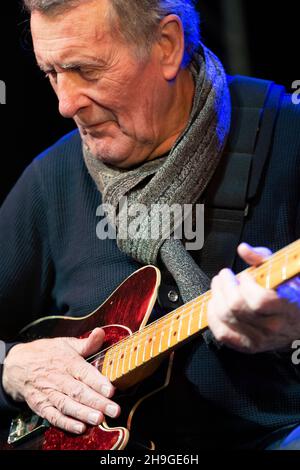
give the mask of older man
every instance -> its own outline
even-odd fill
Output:
[[[98,241],[95,225],[96,208],[103,201],[116,209],[125,195],[130,204],[195,204],[204,199],[205,192],[222,158],[230,129],[231,105],[227,78],[220,62],[200,41],[198,16],[191,2],[180,0],[24,0],[31,14],[31,30],[37,63],[47,76],[58,98],[60,114],[77,122],[78,131],[66,137],[30,165],[8,197],[1,210],[1,321],[6,337],[33,319],[52,313],[80,316],[96,308],[123,279],[142,264],[153,263],[172,273],[175,283],[174,307],[179,293],[185,302],[206,287],[207,278],[181,242],[171,237],[157,240],[123,239]],[[178,353],[174,380],[166,393],[163,409],[157,408],[156,422],[161,418],[157,431],[162,446],[180,445],[196,449],[220,447],[253,448],[272,432],[275,438],[300,421],[300,379],[294,366],[282,351],[300,336],[300,307],[295,303],[259,286],[246,274],[239,283],[232,271],[225,268],[213,280],[208,322],[215,338],[206,342],[202,339]],[[3,369],[1,406],[5,412],[17,409],[19,402],[26,402],[32,410],[56,426],[73,433],[82,434],[88,424],[100,424],[105,415],[115,418],[122,412],[114,399],[114,385],[83,359],[100,350],[104,334],[97,328],[87,339],[63,338],[39,340],[24,344],[7,343],[7,355]],[[296,132],[300,112],[291,110],[286,96],[272,146],[271,163],[243,233],[243,240],[275,249],[299,237],[299,192],[296,186],[299,170],[300,142]],[[270,252],[266,249],[254,249],[243,243],[239,248],[239,255],[248,264],[259,264]],[[178,275],[185,270],[185,279],[194,276],[190,284]],[[149,222],[146,217],[141,222],[142,229]],[[282,166],[283,154],[287,159],[285,170]]]

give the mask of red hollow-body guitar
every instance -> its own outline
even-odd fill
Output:
[[[141,406],[150,397],[167,387],[172,369],[173,350],[197,336],[207,327],[207,307],[211,295],[209,291],[156,321],[147,325],[148,320],[156,300],[160,279],[160,271],[152,266],[146,266],[137,271],[124,281],[102,305],[89,315],[81,318],[55,317],[42,318],[23,329],[20,334],[21,340],[28,341],[42,338],[65,337],[85,337],[96,327],[104,328],[106,335],[101,351],[88,360],[118,388],[114,400],[120,404],[122,411],[121,416],[116,420],[106,419],[100,426],[89,426],[84,434],[80,436],[70,434],[51,426],[41,418],[28,411],[13,420],[0,447],[7,450],[30,449],[53,450],[121,450],[126,448],[129,444],[153,449],[155,446],[143,428],[140,414]],[[260,266],[247,270],[262,287],[275,289],[300,273],[300,239],[275,254]]]

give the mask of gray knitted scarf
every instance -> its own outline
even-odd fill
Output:
[[[153,237],[150,232],[151,222],[155,213],[164,205],[168,206],[190,204],[194,205],[201,200],[201,196],[213,175],[219,162],[229,133],[231,109],[229,91],[223,66],[215,55],[202,44],[200,53],[195,56],[191,68],[195,83],[195,93],[192,111],[185,130],[175,143],[167,157],[163,157],[145,163],[134,169],[124,170],[106,165],[92,155],[87,147],[83,144],[83,152],[86,165],[90,173],[102,195],[103,203],[108,207],[115,208],[115,213],[107,209],[107,217],[110,223],[116,230],[118,248],[142,264],[159,265],[160,259],[176,281],[184,302],[188,302],[208,289],[210,281],[202,270],[198,267],[184,247],[184,241],[174,238],[174,230],[183,219],[179,221],[172,217],[168,227],[163,226],[158,236]],[[128,227],[133,219],[130,215],[130,208],[137,204],[142,204],[146,209],[138,218],[138,232],[130,233],[129,229],[125,235],[123,227]],[[121,206],[126,197],[126,212]],[[129,223],[123,225],[124,216]]]

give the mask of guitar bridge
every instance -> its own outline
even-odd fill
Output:
[[[20,443],[24,441],[28,438],[37,435],[41,434],[45,429],[49,427],[49,422],[30,412],[21,414],[12,420],[11,424],[8,438],[7,442],[11,445],[15,445]]]

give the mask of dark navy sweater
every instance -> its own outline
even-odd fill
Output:
[[[62,139],[30,164],[4,202],[0,214],[0,337],[10,342],[19,329],[35,319],[51,314],[82,316],[97,308],[118,285],[140,265],[119,251],[114,240],[98,240],[95,227],[100,220],[95,214],[102,199],[83,162],[79,133],[75,131]],[[195,449],[218,447],[254,447],[260,439],[283,426],[300,423],[300,375],[292,364],[290,355],[270,353],[251,355],[240,354],[225,347],[217,348],[214,343],[207,344],[200,338],[192,344],[184,347],[176,354],[174,378],[168,390],[153,407],[160,424],[156,429],[161,435],[162,445],[169,446],[167,437],[171,437],[172,445]],[[245,224],[242,240],[255,246],[264,245],[275,251],[300,236],[300,107],[292,106],[288,94],[284,100],[277,124],[268,168],[258,195]],[[15,405],[1,390],[0,406],[4,412],[15,410]],[[236,272],[245,266],[237,259],[234,267]]]

